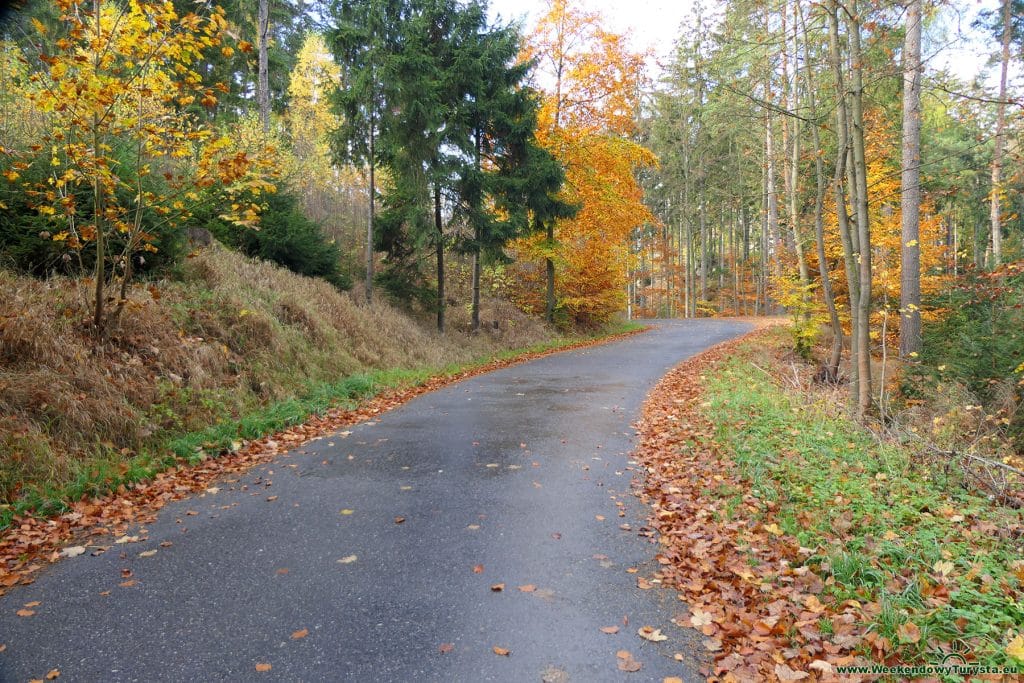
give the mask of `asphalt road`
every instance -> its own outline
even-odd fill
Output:
[[[668,369],[693,353],[747,330],[742,322],[676,321],[617,343],[555,355],[471,379],[423,396],[377,419],[312,443],[202,495],[167,506],[139,535],[143,540],[60,561],[35,582],[0,599],[0,681],[27,681],[58,668],[61,681],[104,681],[660,681],[668,675],[696,681],[700,647],[693,634],[669,622],[688,613],[669,589],[639,590],[635,578],[652,574],[657,546],[637,533],[646,515],[629,487],[636,470],[628,463],[635,421],[646,393]],[[617,669],[616,651],[627,649],[644,668],[630,674]],[[636,629],[649,624],[670,637],[656,644],[639,638]],[[36,601],[33,617],[16,616],[25,603]]]

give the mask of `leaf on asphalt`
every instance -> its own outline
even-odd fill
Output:
[[[7,645],[5,644],[0,644],[0,653],[2,653],[7,650]]]
[[[619,650],[616,655],[618,660],[618,669],[625,672],[636,672],[642,669],[642,664],[638,661],[634,659],[632,654],[625,650]]]
[[[405,517],[401,516],[396,516],[394,519],[394,523],[397,524],[401,524],[405,522],[406,521]]]
[[[54,680],[58,678],[62,673],[58,669],[51,669],[46,675],[46,680]]]
[[[86,548],[83,546],[71,546],[63,549],[62,554],[66,557],[70,558],[80,556],[86,552]]]
[[[344,564],[350,564],[356,562],[358,558],[357,555],[352,555],[346,556],[337,560],[337,563]]]
[[[785,683],[809,678],[810,674],[803,672],[794,671],[784,664],[778,663],[775,666],[775,673],[779,680]]]
[[[716,652],[721,650],[723,644],[721,638],[707,638],[702,641],[704,648],[710,652]]]
[[[137,581],[133,579],[125,581],[119,583],[120,588],[121,587],[132,587],[136,585]]]
[[[474,530],[472,531],[478,530],[480,529],[480,525],[475,524],[471,524],[466,527],[469,530]]]
[[[119,538],[115,540],[115,544],[119,544],[134,543],[139,542],[140,538],[136,535],[134,536],[130,536],[126,535]]]
[[[120,572],[122,578],[127,578],[131,577],[133,573],[131,569],[126,568],[122,568]]]
[[[683,679],[679,677],[671,677],[664,677],[662,683],[683,683]]]
[[[616,634],[619,630],[619,626],[607,626],[602,628],[601,626],[600,631],[606,634]]]
[[[341,511],[340,509],[340,514],[345,516],[352,515],[355,511],[351,509],[342,509]]]
[[[272,665],[268,663],[257,663],[255,666],[255,670],[258,672],[266,672],[272,670]]]
[[[451,652],[454,648],[454,643],[442,643],[439,647],[439,652],[442,654],[447,654]]]
[[[656,629],[650,626],[643,626],[638,630],[638,634],[640,637],[652,642],[659,642],[667,640],[669,638],[661,633],[660,629]]]
[[[139,557],[144,558],[152,557],[158,553],[158,549],[153,549],[145,551],[139,553]]]
[[[169,541],[164,541],[159,544],[160,547],[167,548],[173,546],[173,542]]]
[[[287,568],[279,568],[274,572],[278,575],[283,575],[288,574],[290,570]]]
[[[598,515],[600,514],[594,516],[597,521],[604,521],[605,519],[606,518],[602,515]]]
[[[483,572],[484,571],[484,567],[482,564],[478,564],[473,567],[473,572],[479,574]]]
[[[643,577],[637,577],[637,587],[643,590],[647,590],[653,588],[653,584],[649,581]]]
[[[40,606],[42,603],[39,601],[32,601],[24,604],[23,606],[27,608],[31,608]]]
[[[304,638],[309,635],[309,630],[305,628],[303,629],[294,631],[291,635],[291,640],[296,640]]]
[[[501,592],[503,591],[505,587],[505,583],[499,583],[495,584],[493,584],[490,588],[492,592]]]
[[[518,586],[518,590],[525,593],[531,593],[536,590],[536,586],[532,584],[528,584],[524,585]]]
[[[509,656],[512,652],[508,649],[497,646],[493,646],[492,650],[496,655],[503,656]]]
[[[20,617],[29,617],[35,614],[35,610],[25,609],[20,609],[15,613]]]

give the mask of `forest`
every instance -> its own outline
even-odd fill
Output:
[[[718,453],[732,453],[721,499],[750,488],[744,503],[758,522],[719,558],[723,567],[754,560],[729,554],[739,545],[797,539],[773,558],[827,571],[834,604],[794,611],[791,631],[859,638],[849,647],[790,646],[799,654],[769,662],[765,641],[784,644],[782,630],[742,611],[783,595],[767,570],[703,603],[709,579],[680,568],[695,551],[662,508],[651,525],[668,538],[663,578],[687,594],[719,681],[774,674],[781,681],[831,675],[840,649],[887,662],[915,662],[963,637],[982,662],[1024,663],[1020,607],[1024,437],[1024,0],[992,0],[969,12],[963,3],[914,0],[750,0],[694,4],[667,52],[658,55],[582,1],[544,0],[522,17],[503,17],[484,0],[22,0],[0,15],[0,530],[63,514],[90,498],[125,494],[175,473],[205,488],[207,460],[236,455],[282,429],[314,434],[306,420],[396,390],[388,409],[435,385],[511,358],[633,333],[651,321],[730,318],[754,323],[756,347],[733,347],[731,358],[712,356],[714,374],[685,366],[653,392],[639,440],[655,482],[645,495],[659,505],[703,515]],[[984,46],[971,79],[950,66],[951,48],[967,32]],[[843,578],[837,572],[840,540],[872,559]],[[33,553],[10,551],[8,588],[21,579]],[[946,561],[966,566],[963,592],[948,596]],[[909,551],[898,559],[877,549],[905,532]],[[770,472],[776,453],[789,453],[808,467]],[[953,548],[960,522],[987,539]],[[689,450],[709,454],[684,470],[669,457]],[[836,532],[830,499],[853,510]],[[849,446],[861,460],[814,459]],[[870,501],[890,481],[891,511]],[[760,642],[723,625],[747,620]],[[987,602],[995,584],[1006,598],[998,607]],[[900,526],[891,514],[928,521]],[[766,380],[785,391],[757,393]],[[946,556],[926,546],[950,542]]]

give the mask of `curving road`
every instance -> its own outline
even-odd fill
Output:
[[[470,379],[421,397],[378,418],[313,443],[203,495],[167,506],[136,543],[61,561],[31,584],[0,599],[0,681],[27,681],[59,668],[61,681],[538,681],[699,680],[692,633],[669,623],[687,612],[671,591],[638,589],[635,578],[652,573],[657,546],[637,534],[646,514],[630,491],[632,424],[649,389],[671,367],[695,352],[748,330],[744,323],[723,321],[672,321],[620,342],[552,356]],[[643,667],[638,673],[620,672],[615,652],[627,649]],[[670,639],[655,644],[637,637],[638,627],[659,627]],[[33,617],[16,616],[25,603],[36,601]],[[614,635],[599,629],[620,626]]]

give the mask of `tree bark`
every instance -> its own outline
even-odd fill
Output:
[[[1005,119],[1007,79],[1012,29],[1011,0],[1003,0],[1003,26],[1001,60],[1001,72],[993,155],[991,171],[991,197],[990,202],[991,244],[992,255],[991,266],[996,268],[1001,262],[1002,254],[1001,211],[1002,169],[1005,128]]]
[[[376,193],[375,180],[376,165],[375,160],[376,129],[375,113],[371,111],[369,131],[369,195],[368,200],[367,239],[365,259],[366,268],[365,287],[366,304],[371,304],[373,297],[374,265],[374,239],[375,217],[375,197]]]
[[[914,359],[921,350],[921,316],[919,221],[920,202],[921,51],[922,0],[909,0],[906,13],[906,28],[903,61],[903,107],[901,205],[901,250],[900,337],[899,354],[902,359]]]
[[[259,116],[264,135],[269,134],[270,124],[269,60],[268,55],[269,23],[269,0],[259,0],[257,36],[258,48],[258,74],[257,93]]]
[[[445,310],[446,306],[445,297],[444,238],[443,230],[440,187],[434,186],[434,216],[436,235],[436,263],[437,285],[437,306],[436,310],[438,331],[442,333],[445,331]]]

